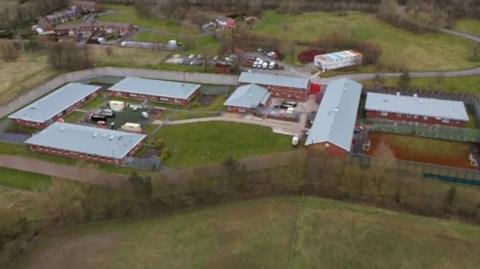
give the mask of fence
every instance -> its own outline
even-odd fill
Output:
[[[440,126],[436,125],[434,126],[418,124],[396,123],[381,121],[364,120],[366,129],[370,132],[377,132],[390,133],[404,135],[410,135],[428,138],[462,142],[476,143],[480,143],[480,130],[478,129],[458,128],[454,127]]]
[[[391,169],[403,170],[422,173],[420,174],[427,178],[434,178],[443,181],[455,183],[460,183],[470,185],[480,186],[480,171],[470,169],[458,168],[433,164],[415,162],[411,161],[388,159],[377,158],[361,154],[351,154],[349,158],[350,163],[362,166],[377,167]]]

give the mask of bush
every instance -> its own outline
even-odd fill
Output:
[[[297,57],[300,63],[304,64],[313,62],[316,55],[324,54],[325,52],[321,50],[317,49],[309,49],[300,53]]]
[[[155,147],[159,152],[163,152],[162,151],[165,147],[165,141],[163,139],[159,138],[155,141]]]
[[[170,149],[166,148],[164,148],[161,153],[160,158],[163,161],[165,161],[171,157],[173,153],[172,152]]]

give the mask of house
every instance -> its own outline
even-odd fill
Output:
[[[285,76],[260,73],[242,72],[239,78],[239,84],[255,84],[260,85],[268,89],[272,95],[272,96],[281,98],[294,100],[301,101],[306,101],[309,93],[310,85],[310,80],[306,78]]]
[[[360,65],[362,62],[362,54],[352,50],[342,51],[333,53],[318,55],[314,56],[314,64],[320,69],[324,72],[329,70],[333,70],[348,67]]]
[[[463,102],[430,98],[423,98],[416,95],[412,96],[403,96],[398,93],[395,95],[368,92],[366,102],[365,109],[369,118],[418,123],[434,125],[446,125],[458,127],[464,127],[469,120],[467,111]]]
[[[188,104],[197,93],[201,85],[177,82],[130,77],[126,77],[126,78],[109,88],[111,95],[115,96],[139,99],[143,100],[147,99],[151,101],[180,105],[184,106]]]
[[[119,165],[123,164],[127,158],[136,152],[142,145],[146,135],[118,131],[107,129],[102,129],[93,127],[57,122],[29,138],[25,143],[31,147],[31,151],[67,157],[74,159],[88,161]]]
[[[77,0],[74,0],[70,1],[70,6],[74,6],[75,7],[83,13],[90,13],[99,12],[103,11],[103,7],[102,4],[96,1],[85,1]]]
[[[232,18],[224,16],[221,16],[216,18],[216,22],[219,28],[223,30],[237,29],[236,28],[236,21]]]
[[[326,89],[312,126],[307,137],[305,145],[311,148],[326,152],[333,156],[343,156],[349,153],[351,149],[354,131],[360,100],[362,89],[362,85],[350,79],[344,78],[336,80],[330,82]]]
[[[103,22],[96,21],[94,22],[87,22],[80,24],[76,25],[68,24],[58,25],[54,28],[57,35],[63,35],[78,36],[76,35],[89,36],[96,34],[100,36],[115,35],[119,37],[122,37],[136,30],[132,24],[125,23],[121,23]]]
[[[63,23],[80,18],[80,12],[77,8],[71,7],[71,8],[58,11],[40,18],[41,19],[43,18],[46,22],[52,26]],[[47,30],[47,27],[43,29]]]
[[[72,112],[81,105],[97,96],[101,86],[89,85],[78,83],[70,83],[66,85],[25,107],[10,115],[8,118],[15,120],[17,124],[24,126],[39,128],[43,128],[64,117]]]
[[[251,112],[255,111],[259,106],[267,106],[271,98],[270,92],[265,88],[261,86],[253,84],[247,84],[249,85],[244,85],[237,88],[232,95],[228,98],[224,104],[228,112],[244,113]]]

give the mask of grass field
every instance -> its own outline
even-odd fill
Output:
[[[448,78],[443,77],[441,78],[412,78],[410,82],[409,86],[413,88],[426,89],[455,92],[474,93],[478,94],[480,91],[480,76],[472,76],[468,77]],[[394,87],[398,86],[398,79],[395,78],[391,79],[384,79],[384,85]],[[372,83],[371,81],[369,82],[365,82],[364,84],[371,87]]]
[[[83,119],[86,118],[86,113],[78,111],[74,111],[63,120],[68,123],[77,123]]]
[[[173,156],[166,161],[167,165],[175,167],[201,165],[217,161],[221,161],[228,157],[242,158],[253,155],[264,154],[272,152],[285,151],[291,149],[289,136],[274,134],[271,129],[253,125],[225,122],[212,122],[210,123],[202,123],[168,126],[160,129],[156,135],[164,140],[168,148],[173,151]]]
[[[480,20],[472,19],[461,19],[456,22],[454,29],[455,30],[462,32],[470,33],[478,35],[480,35]]]
[[[284,42],[290,42],[296,40],[311,41],[333,32],[346,34],[360,40],[375,42],[382,46],[383,53],[379,61],[385,66],[403,67],[412,70],[447,70],[467,68],[480,65],[480,62],[469,62],[469,57],[474,46],[474,43],[444,34],[433,33],[419,35],[385,24],[373,15],[357,12],[349,12],[349,16],[338,16],[334,13],[318,12],[309,12],[302,15],[282,15],[270,11],[265,13],[254,29],[255,33],[277,38]]]
[[[0,105],[5,104],[28,91],[28,90],[45,82],[50,78],[58,74],[49,67],[46,56],[43,56],[39,54],[25,53],[21,53],[21,56],[15,62],[5,62],[0,59]]]
[[[373,133],[369,133],[369,139],[371,142],[371,148],[368,154],[384,158],[394,158],[402,160],[406,160],[460,167],[465,168],[471,168],[469,160],[470,150],[470,146],[466,143],[452,142],[448,141],[422,138],[410,136],[397,135],[381,133]]]
[[[305,198],[303,205],[301,198],[285,197],[275,197],[234,203],[186,211],[164,217],[138,220],[116,221],[87,225],[38,241],[31,252],[27,254],[17,268],[21,269],[34,268],[41,269],[76,268],[130,268],[168,268],[172,269],[191,268],[231,268],[273,269],[282,268],[369,268],[476,268],[480,260],[480,227],[458,222],[422,217],[364,206],[316,198]]]
[[[4,168],[0,168],[0,185],[2,186],[20,189],[29,190],[41,190],[45,189],[49,187],[51,182],[51,178],[50,177],[32,173]]]

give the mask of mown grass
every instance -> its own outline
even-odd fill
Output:
[[[456,30],[462,32],[469,33],[477,35],[480,35],[480,20],[476,19],[460,19],[462,20],[458,20],[455,24],[454,30]]]
[[[417,34],[394,27],[380,21],[375,15],[358,12],[348,12],[348,16],[338,16],[334,13],[318,12],[307,12],[301,15],[284,15],[278,14],[273,11],[269,11],[264,13],[261,19],[254,29],[255,33],[277,38],[282,42],[287,43],[297,40],[304,41],[311,41],[333,32],[351,36],[355,39],[377,43],[383,47],[383,53],[379,61],[384,67],[394,66],[414,70],[443,70],[462,69],[480,65],[480,62],[474,62],[468,61],[475,43],[463,39],[439,33]]]
[[[432,78],[412,78],[409,84],[409,87],[421,89],[429,89],[434,90],[454,92],[471,93],[478,94],[480,90],[480,76],[470,76],[468,77],[448,78],[444,77]],[[384,85],[386,86],[395,87],[399,85],[399,81],[398,78],[389,78],[384,80]],[[363,83],[367,86],[372,86],[373,82],[371,81]]]
[[[70,123],[76,123],[80,121],[86,117],[86,112],[74,111],[65,118],[65,122]]]
[[[26,190],[44,190],[48,188],[52,182],[50,177],[38,174],[0,167],[0,185],[2,186]]]
[[[228,157],[243,158],[249,156],[289,150],[291,149],[289,136],[281,135],[273,133],[269,128],[245,124],[226,122],[209,122],[205,123],[199,123],[169,126],[162,128],[157,132],[156,137],[161,138],[165,141],[166,145],[173,153],[172,157],[166,161],[167,166],[178,167],[191,166],[205,164],[223,160]]]
[[[240,202],[185,211],[164,217],[138,220],[122,220],[85,225],[37,242],[32,251],[23,258],[18,268],[92,268],[156,268],[160,267],[173,269],[190,268],[262,268],[267,269],[272,268],[357,268],[475,268],[480,261],[480,227],[455,221],[441,220],[318,198],[275,197]]]

